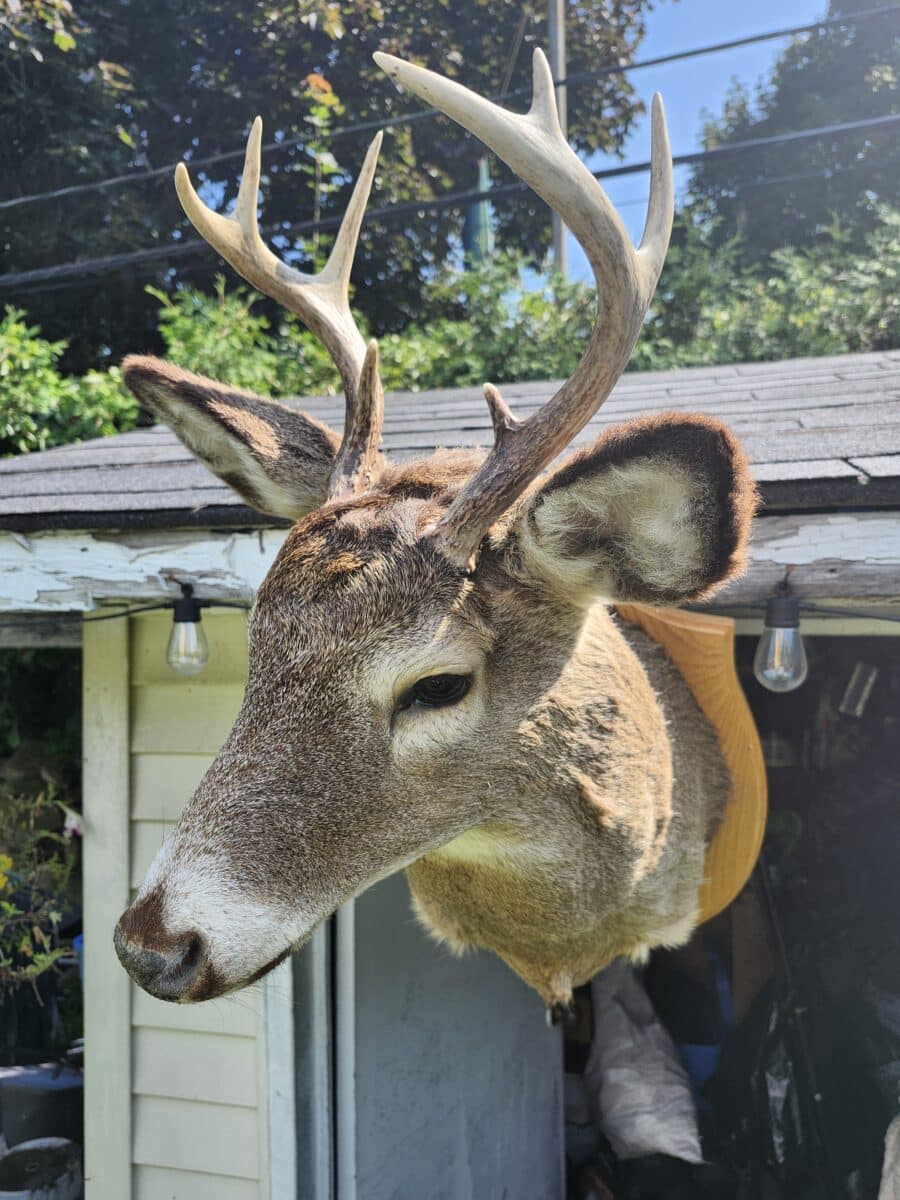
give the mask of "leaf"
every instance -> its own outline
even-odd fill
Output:
[[[133,150],[136,148],[133,138],[123,126],[117,124],[116,128],[116,132],[119,140],[131,149]]]
[[[76,44],[75,38],[69,33],[63,30],[58,30],[54,33],[53,40],[55,47],[65,54],[75,48]]]
[[[332,93],[333,89],[329,81],[318,72],[311,72],[305,77],[304,81],[313,92]]]

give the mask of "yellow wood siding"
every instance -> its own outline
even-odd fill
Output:
[[[180,1006],[162,1004],[132,984],[131,1024],[135,1028],[175,1029],[203,1033],[216,1033],[228,1036],[255,1037],[259,1026],[259,989],[251,989],[200,1005]]]
[[[138,1028],[133,1030],[132,1047],[133,1092],[137,1094],[256,1108],[256,1037],[228,1037],[215,1033],[201,1033],[177,1029]]]
[[[194,678],[189,682],[170,684],[148,684],[132,686],[132,715],[131,752],[173,755],[207,755],[210,761],[229,733],[242,699],[243,686],[236,684],[203,685]]]
[[[157,1001],[131,985],[106,949],[101,969],[86,988],[87,1011],[96,1013],[104,986],[114,987],[126,1045],[107,1055],[105,1083],[121,1108],[116,1117],[130,1151],[116,1173],[105,1168],[102,1178],[89,1178],[86,1200],[262,1200],[267,1196],[266,1125],[260,996],[253,991],[198,1006],[177,1006]],[[108,833],[103,843],[116,857],[116,867],[105,869],[116,891],[134,894],[157,850],[227,735],[240,704],[246,675],[246,624],[243,614],[211,612],[202,620],[210,645],[210,664],[202,676],[181,679],[168,668],[164,656],[171,618],[167,613],[138,615],[129,622],[99,623],[85,639],[86,747],[93,754],[93,773],[102,794],[85,807],[118,842],[113,851]],[[97,899],[85,943],[107,944],[123,899]],[[87,1144],[109,1142],[107,1129],[100,1129],[89,1099]],[[117,738],[126,751],[107,763],[100,762],[104,741],[114,748]],[[98,886],[96,853],[85,896]],[[103,731],[92,727],[99,704]],[[95,1021],[94,1046],[103,1042]]]
[[[156,1165],[214,1175],[232,1176],[258,1181],[260,1164],[257,1117],[253,1110],[209,1103],[136,1095],[133,1104],[134,1145],[132,1158],[136,1164]]]
[[[257,1183],[253,1181],[161,1167],[137,1164],[134,1169],[134,1200],[258,1200],[259,1193]]]

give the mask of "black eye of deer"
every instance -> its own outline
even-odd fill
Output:
[[[441,674],[422,678],[399,697],[397,703],[398,710],[408,709],[415,704],[427,707],[442,707],[455,704],[462,700],[471,688],[472,677],[468,675]]]

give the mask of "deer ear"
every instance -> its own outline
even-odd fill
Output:
[[[581,604],[599,598],[615,601],[674,604],[707,596],[744,568],[749,529],[758,499],[743,452],[729,430],[717,421],[697,416],[666,414],[610,428],[592,445],[570,456],[542,486],[525,496],[509,530],[509,551],[515,553],[517,570],[541,581]]]
[[[131,356],[122,363],[125,383],[145,408],[170,427],[194,455],[258,511],[295,520],[319,506],[326,497],[329,474],[340,440],[330,428],[278,402],[260,398],[190,373],[155,358]]]

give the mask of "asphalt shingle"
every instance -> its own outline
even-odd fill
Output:
[[[900,350],[800,360],[627,374],[575,444],[587,442],[608,424],[668,410],[704,412],[724,419],[744,442],[769,510],[852,505],[900,507]],[[167,428],[158,427],[0,461],[0,528],[15,529],[165,526],[248,526],[274,523],[251,509],[199,464]],[[384,448],[392,457],[419,457],[439,446],[489,446],[492,428],[480,387],[388,394],[385,405]],[[551,397],[559,382],[505,384],[502,393],[517,415],[524,416]],[[342,396],[301,398],[297,406],[340,430],[344,421]]]

